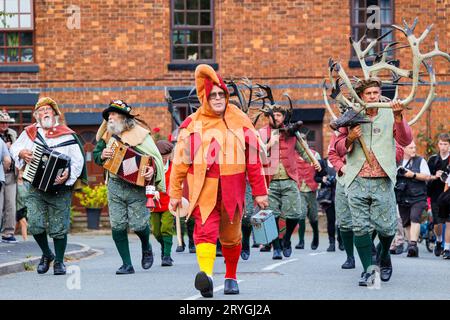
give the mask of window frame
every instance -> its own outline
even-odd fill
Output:
[[[19,112],[19,117],[18,121],[9,124],[9,128],[13,129],[19,134],[24,130],[26,126],[30,125],[36,122],[36,121],[33,115],[34,107],[35,106],[27,105],[23,105],[19,106],[9,106],[5,107],[7,112],[11,117],[11,113]],[[30,111],[31,113],[31,123],[24,123],[23,120],[23,111]]]
[[[0,62],[0,66],[13,66],[32,65],[36,65],[36,43],[35,20],[35,0],[30,0],[31,27],[27,28],[0,28],[0,37],[3,36],[5,37],[4,45],[0,46],[0,49],[4,49],[5,58],[5,62]],[[6,35],[9,33],[19,33],[19,43],[17,47],[11,47],[7,46]],[[27,33],[31,32],[32,38],[32,45],[22,46],[20,44],[20,33]],[[25,62],[20,61],[20,60],[22,49],[32,48],[33,52],[32,60]],[[19,61],[7,62],[7,49],[15,49],[19,51],[18,55]],[[18,4],[18,12],[16,14],[20,15],[20,0],[17,0]],[[6,0],[2,0],[6,6]],[[19,25],[20,23],[20,16],[19,18]]]
[[[174,18],[175,12],[184,12],[185,20],[186,24],[186,20],[187,13],[192,12],[202,12],[202,9],[190,10],[187,9],[175,11],[175,0],[170,0],[170,33],[169,37],[170,41],[170,65],[195,65],[203,63],[211,64],[216,62],[216,58],[215,39],[216,41],[215,28],[214,1],[210,0],[210,9],[208,10],[210,13],[210,26],[195,25],[191,25],[183,24],[185,25],[175,26],[174,23]],[[173,33],[178,30],[181,31],[189,30],[200,31],[212,31],[212,43],[204,46],[205,47],[212,47],[212,59],[199,59],[195,60],[179,59],[174,59],[174,52]],[[196,47],[200,50],[202,46],[199,35],[199,42],[193,45],[183,44],[183,47],[187,49],[189,47]],[[184,0],[185,2],[188,0]]]
[[[365,27],[365,23],[356,23],[354,15],[356,10],[361,11],[361,8],[356,9],[354,5],[355,0],[349,0],[350,14],[350,33],[352,38],[357,42],[360,38],[354,39],[354,29],[357,29],[361,27]],[[390,10],[391,14],[391,19],[389,24],[383,23],[382,22],[380,26],[381,28],[379,36],[381,36],[383,28],[390,28],[392,24],[395,24],[395,0],[390,0],[391,2]],[[359,67],[359,61],[358,57],[354,53],[353,47],[354,46],[350,45],[350,57],[349,61],[351,64],[351,66],[355,66],[356,63]],[[374,58],[365,59],[368,65],[373,63]],[[391,59],[395,59],[395,53],[393,50],[392,55],[387,55]],[[381,50],[381,45],[383,41],[375,48],[377,51]],[[395,40],[395,34],[393,31],[392,36],[392,42],[396,41]],[[364,8],[366,12],[367,9],[367,0],[365,0],[366,5]],[[383,8],[380,6],[381,10]]]

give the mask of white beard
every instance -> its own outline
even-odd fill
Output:
[[[107,129],[109,133],[118,135],[122,133],[124,130],[124,122],[122,121],[117,121],[119,122],[113,121],[109,121],[107,125]]]
[[[51,118],[45,118],[41,120],[41,126],[45,129],[47,129],[52,128],[54,124],[53,123],[53,119]]]

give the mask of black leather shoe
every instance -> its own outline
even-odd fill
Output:
[[[326,251],[329,252],[335,252],[335,243],[330,243],[330,244]]]
[[[271,245],[263,245],[265,246],[261,247],[260,252],[270,252],[271,250]]]
[[[375,272],[370,273],[364,272],[363,272],[359,281],[359,286],[365,286],[363,287],[371,286],[374,284],[375,280]]]
[[[238,283],[236,280],[232,279],[225,279],[224,288],[224,294],[227,295],[234,295],[239,294],[239,290]]]
[[[344,251],[345,249],[344,245],[341,241],[341,243],[339,243],[338,247],[340,251]]]
[[[189,253],[196,253],[196,248],[194,244],[192,243],[193,244],[189,244]]]
[[[54,275],[65,275],[66,273],[66,268],[64,264],[65,263],[59,262],[55,262],[53,266],[54,270]]]
[[[353,257],[347,257],[347,259],[345,263],[340,267],[343,269],[354,269],[355,267],[355,258]]]
[[[390,256],[387,257],[389,258],[384,259],[380,259],[380,275],[381,281],[385,282],[389,281],[392,275],[393,270]]]
[[[437,241],[435,246],[434,251],[435,256],[439,257],[440,256],[441,256],[443,252],[442,243]]]
[[[303,241],[299,241],[299,243],[294,247],[297,249],[304,249],[304,241],[302,240]]]
[[[142,258],[141,262],[142,268],[147,270],[148,269],[153,265],[153,255],[152,250],[142,251]]]
[[[281,260],[282,258],[281,250],[279,249],[274,249],[273,254],[273,258],[271,259],[276,260]]]
[[[216,257],[223,257],[223,254],[221,248],[219,250],[219,247],[216,251]]]
[[[253,243],[252,248],[259,248],[259,244]]]
[[[177,252],[184,252],[185,250],[185,245],[181,246],[177,246],[176,251]]]
[[[37,273],[40,274],[44,274],[49,271],[50,263],[55,260],[55,256],[52,253],[52,255],[48,257],[44,255],[41,256],[40,262],[37,268]]]
[[[287,245],[285,244],[283,247],[283,252],[282,250],[284,257],[286,257],[287,258],[291,256],[292,253],[292,249],[291,244]]]
[[[318,247],[319,243],[318,239],[314,239],[311,244],[311,248],[312,250],[316,250]]]
[[[244,260],[248,260],[250,255],[250,251],[248,250],[242,250],[240,256],[241,254],[241,258]]]
[[[173,261],[170,256],[163,256],[161,264],[161,266],[165,267],[166,266],[173,266]]]
[[[116,271],[116,275],[134,274],[135,272],[135,271],[132,265],[123,265]]]
[[[417,246],[417,244],[411,244],[408,248],[407,258],[408,257],[419,257],[419,250]]]
[[[201,295],[204,297],[208,298],[212,298],[213,296],[213,284],[212,279],[204,272],[202,271],[197,273],[195,280],[195,288],[200,291]]]

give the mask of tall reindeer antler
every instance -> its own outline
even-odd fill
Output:
[[[401,69],[393,64],[392,61],[387,61],[388,56],[388,52],[406,47],[395,47],[398,43],[396,42],[388,44],[381,53],[378,54],[371,66],[367,65],[366,60],[367,55],[376,45],[381,40],[391,33],[393,30],[369,42],[367,48],[362,50],[362,41],[366,38],[366,34],[357,42],[350,38],[351,43],[359,61],[366,80],[377,75],[381,70],[389,70],[393,76],[393,80],[390,84],[396,85],[396,89],[395,98],[398,94],[399,79],[404,78],[408,78],[412,79],[412,88],[408,96],[400,102],[406,107],[415,99],[421,76],[420,67],[424,65],[430,81],[430,88],[425,102],[418,113],[413,119],[409,121],[409,125],[413,125],[419,119],[432,103],[436,95],[435,92],[436,80],[435,73],[432,66],[432,59],[436,57],[442,57],[450,62],[450,55],[440,50],[438,44],[438,39],[436,36],[434,50],[426,53],[422,54],[420,50],[420,45],[424,40],[432,29],[430,24],[418,38],[413,34],[419,18],[416,18],[410,27],[404,20],[403,23],[403,28],[395,25],[391,26],[395,29],[400,31],[406,36],[408,43],[407,47],[411,48],[413,59],[412,70]],[[330,58],[329,67],[329,75],[332,91],[331,97],[340,103],[352,108],[356,111],[359,112],[367,108],[390,108],[389,99],[385,98],[376,103],[366,103],[358,96],[353,88],[352,82],[347,75],[343,67],[339,63],[333,62]],[[351,98],[346,98],[340,91],[339,81],[342,80],[348,90]],[[330,106],[326,97],[326,85],[324,81],[322,88],[324,92],[324,97],[327,109],[332,111]],[[340,76],[335,82],[333,76],[333,70]]]

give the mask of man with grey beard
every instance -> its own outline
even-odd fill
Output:
[[[142,256],[141,265],[143,269],[149,269],[153,263],[153,254],[149,239],[150,235],[150,213],[146,205],[147,201],[145,188],[129,182],[120,176],[107,171],[108,203],[109,213],[112,231],[112,236],[122,261],[122,265],[115,273],[119,275],[135,273],[131,259],[128,238],[128,228],[134,231],[141,241],[142,249]],[[140,154],[149,156],[153,159],[154,167],[148,165],[144,173],[140,172],[133,158],[129,158],[121,163],[124,172],[143,176],[148,184],[154,184],[158,191],[165,192],[164,165],[160,154],[148,130],[138,124],[137,119],[131,112],[131,107],[121,100],[113,100],[103,112],[104,120],[97,134],[97,144],[93,153],[95,162],[102,167],[106,160],[113,157],[114,153],[108,143],[113,139],[119,139],[130,148]]]
[[[74,185],[80,177],[83,182],[87,184],[87,176],[83,149],[74,131],[59,122],[61,113],[56,102],[50,98],[46,97],[40,99],[35,106],[34,115],[36,123],[27,127],[11,147],[10,152],[18,169],[33,161],[33,146],[37,143],[70,157],[70,167],[64,170],[61,176],[56,178],[55,183],[61,186],[56,193],[44,192],[30,185],[26,204],[28,216],[29,230],[41,249],[43,254],[37,269],[38,274],[46,273],[54,259],[54,275],[66,275],[66,269],[64,265],[64,255],[67,244],[67,238],[70,222],[70,210]],[[49,247],[47,236],[47,226],[49,236],[54,239],[55,256]]]

